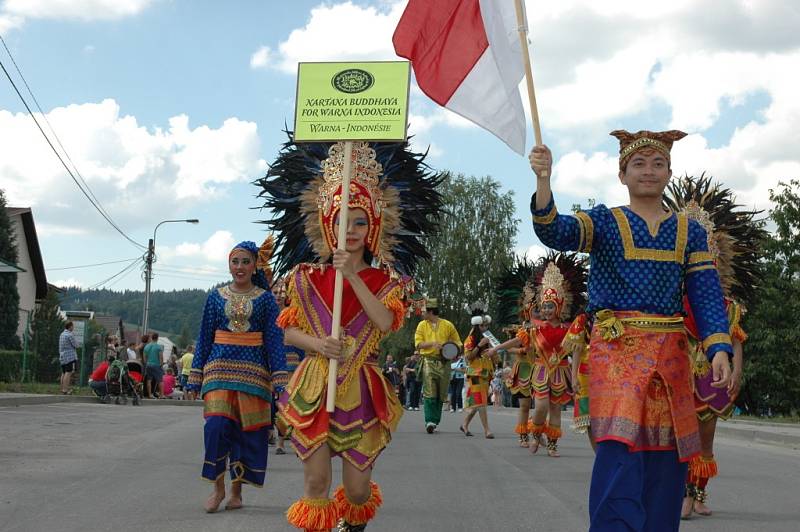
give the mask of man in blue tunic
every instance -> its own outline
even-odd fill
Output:
[[[693,407],[687,344],[682,322],[682,295],[686,291],[714,376],[714,386],[726,387],[730,374],[731,343],[718,273],[707,248],[706,231],[695,221],[664,208],[661,196],[671,176],[670,155],[672,144],[686,135],[675,130],[664,132],[611,132],[620,142],[619,179],[629,192],[629,206],[610,208],[603,205],[571,215],[558,215],[549,185],[553,158],[547,146],[536,146],[530,154],[531,166],[537,176],[537,190],[531,201],[534,230],[542,242],[553,249],[589,252],[591,263],[588,311],[595,315],[590,345],[591,378],[589,383],[591,430],[598,444],[592,476],[589,506],[591,531],[653,531],[678,530],[687,462],[699,452],[698,427]]]

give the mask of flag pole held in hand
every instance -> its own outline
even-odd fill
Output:
[[[525,71],[525,75],[528,95],[532,118],[532,123],[536,145],[543,145],[542,139],[535,93],[532,70],[528,45],[528,38],[527,34],[528,30],[526,17],[523,5],[523,0],[515,0],[515,4],[521,50]],[[540,177],[547,177],[546,172]]]

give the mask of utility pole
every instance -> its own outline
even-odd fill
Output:
[[[199,219],[182,219],[178,220],[165,220],[158,223],[155,227],[153,233],[153,238],[149,239],[147,253],[145,257],[145,286],[144,309],[142,323],[142,335],[146,335],[148,331],[149,314],[151,287],[151,283],[153,275],[153,264],[155,260],[155,243],[157,230],[162,224],[169,223],[184,223],[199,224]]]
[[[145,285],[144,306],[144,310],[142,324],[142,335],[146,335],[148,330],[149,309],[150,301],[150,295],[152,275],[152,269],[154,257],[154,239],[149,239],[147,253],[145,259]]]

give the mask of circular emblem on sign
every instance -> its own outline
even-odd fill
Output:
[[[370,88],[374,83],[374,78],[369,72],[359,69],[347,69],[334,75],[332,79],[332,84],[334,88],[342,92],[352,94],[362,92]]]

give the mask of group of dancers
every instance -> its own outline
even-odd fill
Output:
[[[574,400],[574,428],[588,434],[596,454],[590,490],[590,530],[677,530],[681,516],[711,514],[706,502],[708,480],[718,472],[712,448],[715,420],[730,415],[741,377],[742,311],[753,293],[757,245],[762,233],[751,212],[739,209],[729,191],[703,177],[681,179],[662,197],[671,177],[670,148],[683,132],[614,132],[620,143],[620,181],[629,189],[629,206],[612,208],[602,205],[570,215],[558,214],[550,189],[551,153],[545,145],[535,147],[530,158],[537,185],[531,204],[535,232],[544,244],[559,251],[532,265],[520,264],[509,289],[520,320],[513,338],[493,347],[484,334],[490,321],[484,309],[476,309],[464,346],[468,413],[460,429],[467,435],[472,418],[478,414],[490,439],[486,411],[490,381],[501,349],[515,354],[509,387],[519,401],[518,444],[536,453],[543,443],[549,456],[558,457],[562,406]],[[443,199],[436,189],[441,181],[405,143],[353,143],[345,246],[337,250],[345,150],[344,143],[294,143],[290,138],[258,186],[273,219],[265,222],[274,236],[259,247],[249,240],[236,245],[228,255],[232,282],[211,292],[206,303],[188,388],[201,394],[205,407],[205,453],[202,476],[215,485],[204,509],[215,513],[226,499],[225,473],[231,474],[231,491],[224,508],[242,508],[242,483],[263,486],[267,467],[267,434],[274,422],[304,465],[304,494],[286,511],[289,523],[303,530],[364,530],[382,503],[381,489],[371,478],[377,457],[388,444],[404,410],[377,364],[380,339],[403,326],[414,289],[413,275],[418,261],[429,258],[423,238],[435,233]],[[441,352],[446,343],[462,344],[453,324],[438,315],[438,302],[430,300],[415,335],[423,391],[425,430],[432,434],[440,423],[451,367]],[[339,271],[343,279],[340,334],[332,334],[335,276]],[[330,361],[337,361],[334,411],[326,410]],[[332,458],[342,458],[342,483],[332,492]]]

